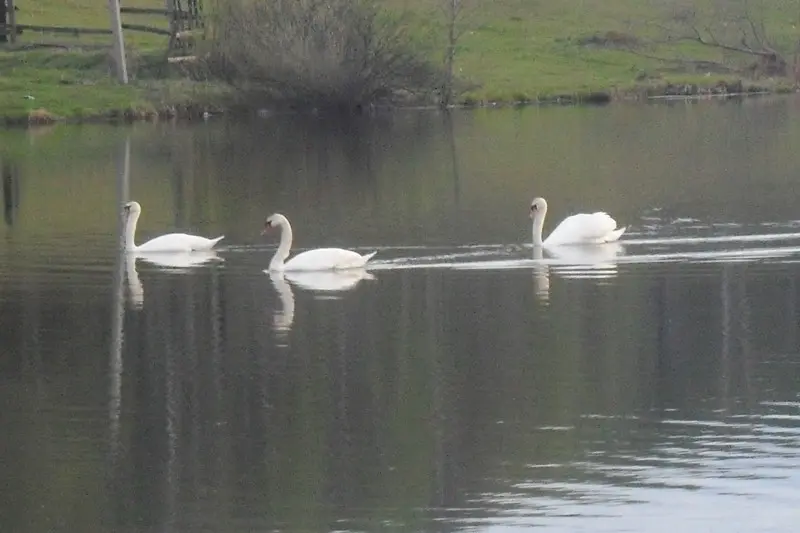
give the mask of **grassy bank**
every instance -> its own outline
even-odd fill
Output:
[[[145,118],[160,115],[200,115],[206,108],[211,110],[224,103],[229,91],[222,85],[194,82],[177,76],[162,78],[155,75],[142,75],[127,86],[119,85],[110,74],[109,61],[106,53],[99,51],[68,51],[38,50],[25,52],[0,52],[0,100],[1,120],[8,124],[27,123],[44,123],[64,119],[80,121],[102,120],[112,118]],[[163,61],[160,57],[155,59],[141,55],[140,62]]]
[[[714,61],[722,58],[721,50],[690,43],[645,49],[645,53],[631,53],[606,36],[646,38],[650,30],[643,22],[663,19],[666,2],[654,0],[467,0],[457,29],[463,32],[456,45],[455,69],[464,89],[456,100],[461,103],[549,101],[571,101],[592,95],[601,100],[635,95],[690,92],[707,87],[738,87],[739,75],[685,68],[653,58],[674,55]],[[107,36],[77,38],[28,33],[21,36],[17,49],[0,46],[0,113],[6,122],[45,121],[55,117],[85,120],[123,115],[139,117],[161,114],[199,114],[206,109],[226,105],[231,94],[222,84],[191,82],[163,63],[166,38],[128,31],[125,42],[131,59],[132,84],[119,87],[110,74],[110,58],[100,47],[109,43]],[[108,26],[107,3],[95,0],[39,0],[19,3],[18,22],[25,24],[100,27]],[[433,59],[439,62],[446,45],[446,19],[443,0],[382,0],[387,7],[411,11],[415,31],[425,38]],[[773,0],[758,15],[775,43],[795,41],[798,0]],[[764,78],[748,84],[758,89],[777,90],[791,87],[789,80]],[[25,50],[30,44],[55,41],[79,46],[67,50],[51,48]],[[163,0],[127,0],[125,6],[163,7]],[[130,20],[165,26],[165,20]],[[696,6],[710,5],[714,0],[697,0]]]
[[[78,121],[105,120],[111,118],[144,118],[159,115],[200,115],[204,110],[225,104],[229,95],[228,88],[221,84],[190,81],[175,67],[167,67],[165,60],[167,37],[145,33],[126,31],[125,38],[131,83],[126,86],[119,85],[113,76],[109,36],[54,34],[25,31],[14,46],[7,44],[0,45],[0,122],[16,124],[66,119]],[[41,0],[26,2],[18,1],[17,23],[22,24],[95,28],[107,28],[109,24],[107,2],[95,0]],[[167,22],[164,17],[125,15],[124,22],[167,28]],[[130,7],[164,8],[163,0],[123,0],[122,5]]]
[[[665,62],[655,58],[691,58],[699,60],[723,61],[726,51],[689,42],[659,46],[645,45],[632,51],[619,40],[629,39],[642,43],[661,37],[654,28],[676,12],[669,7],[681,3],[675,0],[503,0],[487,2],[464,0],[465,4],[459,29],[464,32],[457,43],[456,74],[476,86],[463,93],[462,99],[478,101],[525,101],[548,100],[559,95],[588,95],[599,90],[615,97],[665,93],[687,85],[706,87],[743,81],[745,86],[784,90],[790,81],[783,79],[742,80],[740,75],[685,67],[678,62]],[[798,30],[792,26],[797,22],[800,3],[796,0],[770,0],[765,10],[755,13],[754,20],[763,23],[771,41],[780,44],[797,42]],[[444,37],[441,0],[392,0],[419,14],[438,35]],[[715,19],[711,10],[714,0],[696,0],[692,3],[703,18],[699,25]]]

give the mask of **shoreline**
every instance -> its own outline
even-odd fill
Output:
[[[391,82],[399,90],[389,99],[359,108],[330,110],[341,115],[408,109],[439,109],[437,91],[445,75],[455,90],[451,109],[545,106],[588,106],[681,99],[742,98],[753,95],[794,93],[800,90],[788,44],[795,41],[796,30],[786,21],[795,15],[788,4],[757,13],[761,30],[788,47],[765,55],[757,42],[741,48],[737,33],[721,46],[693,39],[670,39],[647,21],[670,22],[672,15],[659,6],[620,0],[597,3],[569,0],[537,3],[535,7],[513,0],[471,4],[468,16],[458,22],[458,40],[448,45],[449,20],[445,11],[426,1],[376,3],[399,16],[404,37],[420,60],[428,59],[435,75],[420,86]],[[155,121],[199,121],[211,115],[247,116],[328,112],[314,107],[314,93],[299,93],[310,105],[297,108],[277,101],[263,101],[222,81],[232,79],[219,61],[203,62],[215,43],[192,48],[194,61],[172,61],[166,37],[129,30],[124,36],[130,84],[116,84],[107,36],[55,34],[30,30],[15,43],[0,43],[0,127],[31,127],[41,124],[125,123]],[[57,27],[72,21],[88,28],[108,26],[108,8],[97,2],[77,0],[83,8],[48,0],[42,9],[20,12],[21,21]],[[710,0],[702,0],[699,26],[718,24],[712,14],[722,8]],[[447,75],[441,62],[452,45],[454,54]],[[247,72],[239,80],[245,84],[258,81]],[[155,0],[136,0],[155,8],[164,4]],[[403,90],[416,88],[416,97]],[[741,12],[739,6],[725,15]]]
[[[457,104],[452,105],[449,109],[470,109],[539,106],[595,106],[626,102],[644,102],[662,100],[734,99],[755,96],[797,93],[800,88],[777,83],[759,84],[738,80],[734,82],[720,81],[706,85],[669,83],[653,86],[640,86],[622,90],[616,89],[557,94],[522,100],[500,100],[496,101],[461,98]],[[59,116],[44,108],[31,109],[25,114],[0,115],[0,128],[24,128],[57,124],[125,124],[176,120],[188,122],[207,119],[215,115],[248,115],[253,116],[284,112],[302,112],[302,110],[279,106],[269,107],[219,101],[214,102],[202,97],[202,101],[194,102],[108,109],[94,113]],[[422,108],[439,109],[434,105],[400,104],[396,105],[375,105],[374,109],[397,109]]]

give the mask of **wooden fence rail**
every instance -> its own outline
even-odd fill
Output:
[[[169,44],[170,49],[178,42],[185,41],[187,37],[194,36],[202,25],[200,11],[197,2],[189,2],[189,10],[180,9],[180,0],[172,0],[167,2],[168,8],[120,7],[120,14],[162,16],[168,20],[170,29],[165,29],[143,24],[122,23],[123,30],[145,32],[170,37]],[[78,36],[82,34],[91,35],[112,35],[111,28],[99,28],[56,26],[48,26],[16,23],[16,9],[13,0],[0,0],[0,42],[9,41],[15,43],[19,34],[26,30],[34,32],[68,34]]]

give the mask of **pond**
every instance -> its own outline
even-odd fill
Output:
[[[0,521],[8,531],[130,531],[519,531],[534,526],[546,531],[795,531],[800,515],[800,214],[796,194],[800,170],[800,98],[783,97],[566,108],[491,109],[453,112],[405,111],[360,118],[269,116],[242,123],[215,116],[202,123],[73,126],[0,132],[3,220],[0,224],[0,479]],[[332,245],[377,254],[365,274],[285,276],[265,273],[278,237],[260,234],[266,217],[275,211],[287,215],[293,226],[295,251]],[[618,244],[542,251],[531,248],[530,200],[536,195],[549,200],[545,232],[570,213],[605,210],[628,229]],[[142,258],[120,252],[121,205],[131,198],[142,204],[137,241],[175,230],[223,239],[214,255]]]

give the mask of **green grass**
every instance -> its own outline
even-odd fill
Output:
[[[676,71],[667,64],[622,50],[580,46],[578,42],[582,38],[613,31],[644,37],[653,37],[653,29],[644,22],[665,18],[665,6],[674,0],[498,0],[491,2],[464,0],[465,8],[461,28],[464,32],[457,44],[456,73],[477,86],[464,96],[479,101],[526,99],[603,90],[629,91],[638,86],[692,83],[706,85],[736,77]],[[798,21],[800,3],[796,0],[765,0],[764,20],[769,36],[778,43],[794,42],[800,34],[792,25]],[[438,45],[441,50],[445,33],[442,0],[385,0],[391,5],[416,11],[429,29],[443,37]],[[681,55],[698,59],[721,60],[721,51],[693,44],[683,44],[679,47],[663,47],[646,50],[650,55],[667,56]],[[694,0],[695,7],[708,9],[714,0]],[[750,4],[758,8],[759,0],[751,0]],[[645,76],[646,81],[636,80]]]
[[[461,102],[510,101],[533,101],[551,96],[595,91],[628,92],[644,86],[662,86],[672,82],[709,85],[727,77],[669,69],[664,63],[625,51],[581,46],[579,39],[611,31],[647,37],[644,21],[663,17],[665,0],[464,0],[466,4],[457,51],[455,71],[466,88]],[[84,51],[59,51],[52,49],[14,52],[0,46],[0,108],[6,118],[23,119],[39,108],[61,117],[89,117],[109,114],[112,110],[146,114],[165,107],[212,103],[226,93],[220,86],[190,82],[176,75],[164,76],[163,57],[167,43],[165,37],[126,31],[125,39],[130,58],[131,85],[122,87],[110,76],[110,60],[106,51],[96,47],[110,44],[109,36],[65,36],[27,32],[20,37],[20,45],[55,41],[83,46]],[[109,26],[106,0],[38,0],[34,2],[20,2],[19,24],[75,26],[103,28]],[[415,33],[424,37],[435,60],[441,60],[445,36],[444,0],[380,0],[385,6],[411,11]],[[768,32],[776,43],[796,42],[798,31],[792,27],[800,12],[800,0],[768,0],[762,13]],[[676,52],[694,58],[720,59],[718,50],[685,44]],[[160,17],[125,15],[124,21],[166,27],[166,20]],[[163,0],[123,0],[124,6],[163,7]],[[676,48],[647,50],[655,55],[675,54]],[[695,0],[701,11],[715,0]],[[758,0],[749,3],[758,7]]]
[[[33,111],[44,110],[51,116],[74,119],[89,119],[127,114],[135,116],[148,115],[167,108],[211,105],[224,94],[224,88],[205,83],[191,82],[175,72],[169,73],[165,63],[167,37],[147,33],[126,31],[125,37],[130,85],[119,85],[112,74],[112,64],[109,52],[111,36],[91,35],[52,34],[26,31],[19,38],[15,48],[10,45],[0,48],[0,109],[6,122],[25,122]],[[105,28],[109,27],[109,15],[106,2],[102,0],[38,0],[34,2],[18,2],[17,22],[21,24]],[[125,22],[149,25],[162,28],[167,28],[166,17],[126,15],[122,16]],[[129,7],[164,7],[164,0],[127,0],[122,4]],[[27,49],[33,44],[55,44],[68,45],[70,49],[48,48]]]
[[[111,74],[111,67],[107,52],[94,50],[72,51],[37,50],[26,52],[0,52],[0,108],[5,122],[27,122],[30,116],[45,110],[47,115],[57,118],[92,120],[92,119],[123,116],[143,117],[170,110],[190,109],[194,111],[206,107],[215,107],[226,98],[228,89],[222,85],[192,81],[180,76],[159,76],[153,73],[163,64],[163,51],[129,54],[130,85],[119,85]]]
[[[37,109],[44,109],[58,116],[89,116],[105,112],[111,109],[143,108],[147,105],[136,86],[120,86],[102,70],[97,66],[88,66],[88,59],[96,59],[99,54],[63,54],[54,56],[52,52],[37,52],[20,55],[5,53],[0,54],[0,71],[4,72],[0,80],[0,108],[5,116],[12,118],[27,117],[30,112]],[[54,65],[49,60],[54,57],[67,60]]]

